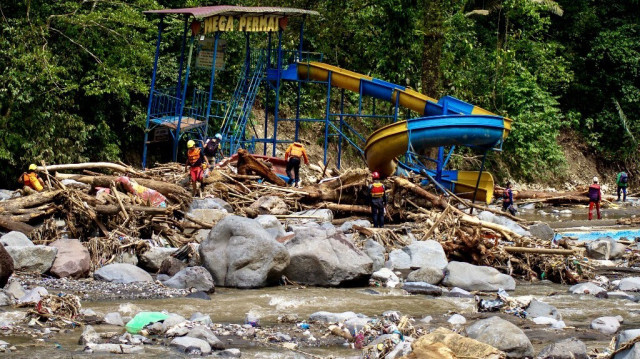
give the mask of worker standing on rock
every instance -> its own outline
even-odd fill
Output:
[[[503,200],[502,211],[504,211],[508,210],[512,215],[516,215],[517,211],[514,206],[514,202],[513,193],[511,186],[511,182],[507,182],[506,187],[504,190],[503,195]]]
[[[592,216],[592,211],[595,205],[597,213],[597,219],[601,219],[600,205],[601,197],[601,189],[598,183],[598,178],[594,176],[593,180],[593,184],[589,188],[588,194],[589,198],[589,206],[588,219],[592,221],[593,214]]]
[[[38,175],[36,172],[37,167],[35,164],[31,164],[28,168],[28,172],[25,172],[19,177],[18,182],[23,186],[23,190],[26,194],[30,194],[36,192],[41,192],[44,188],[44,183],[42,179]]]
[[[309,165],[308,157],[305,149],[303,145],[298,142],[293,142],[287,149],[285,153],[285,162],[287,160],[286,173],[289,178],[288,184],[291,185],[294,181],[295,177],[295,187],[300,187],[299,171],[301,159],[304,159],[305,164]],[[293,177],[291,171],[293,169],[294,175]]]
[[[375,228],[384,228],[384,218],[386,210],[387,199],[384,186],[381,182],[379,172],[373,172],[372,175],[373,183],[369,187],[370,204],[371,208],[373,223]]]
[[[205,141],[203,145],[204,153],[204,158],[207,164],[210,166],[215,163],[215,157],[217,154],[219,149],[219,145],[222,139],[222,135],[217,132],[213,138],[209,138]]]
[[[626,200],[628,181],[628,177],[627,172],[623,171],[619,173],[618,174],[616,179],[617,189],[617,201],[620,201],[621,193],[622,191],[623,195],[623,202],[627,201]]]
[[[192,186],[192,195],[195,196],[197,192],[197,182],[201,182],[201,191],[204,185],[203,181],[204,179],[204,169],[203,167],[204,157],[200,148],[196,148],[194,140],[189,140],[187,143],[188,152],[187,153],[187,160],[185,166],[185,171],[190,171],[190,178]]]

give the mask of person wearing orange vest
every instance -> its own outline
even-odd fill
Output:
[[[23,189],[27,194],[34,191],[41,192],[44,188],[44,183],[42,179],[38,176],[36,172],[37,166],[34,164],[30,164],[28,171],[23,173],[18,180],[19,183],[23,185]]]
[[[386,212],[385,208],[387,203],[387,199],[384,186],[380,180],[380,176],[378,172],[373,172],[372,177],[374,181],[369,187],[369,191],[370,203],[374,227],[377,228],[383,228],[384,224],[384,216]]]
[[[506,187],[504,190],[503,195],[503,200],[502,211],[504,211],[508,210],[512,215],[516,215],[517,211],[514,206],[513,192],[511,188],[511,182],[507,182]]]
[[[287,149],[285,153],[285,162],[287,160],[286,173],[289,178],[288,184],[290,185],[294,183],[294,179],[295,178],[295,187],[300,187],[299,171],[301,159],[303,159],[306,165],[309,165],[308,157],[305,149],[303,145],[298,142],[293,142]],[[293,169],[295,177],[292,176],[291,170]]]
[[[200,148],[195,147],[195,141],[189,140],[187,143],[188,152],[187,150],[187,160],[185,166],[185,171],[190,171],[190,176],[192,187],[192,194],[195,196],[197,192],[197,182],[201,182],[201,189],[203,188],[204,172],[203,164],[204,160],[202,152]]]
[[[592,220],[593,216],[592,212],[595,205],[597,215],[597,219],[601,219],[600,205],[601,197],[601,189],[598,183],[598,178],[594,176],[593,180],[593,184],[589,188],[588,193],[589,201],[589,205],[588,220]]]

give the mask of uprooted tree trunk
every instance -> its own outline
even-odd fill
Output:
[[[238,174],[243,175],[247,175],[252,172],[258,175],[272,183],[281,186],[285,186],[286,184],[284,180],[279,177],[264,164],[255,158],[244,149],[238,149],[238,159],[237,164]]]

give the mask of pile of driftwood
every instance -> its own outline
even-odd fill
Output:
[[[189,191],[189,179],[184,167],[175,163],[163,164],[143,172],[121,164],[98,163],[48,166],[42,168],[49,191],[0,202],[0,229],[21,231],[28,234],[36,243],[47,243],[60,237],[61,226],[72,237],[86,242],[95,266],[110,261],[121,251],[143,251],[150,243],[140,238],[153,239],[157,244],[184,248],[195,241],[194,231],[212,228],[215,223],[205,223],[190,216],[187,212],[192,197]],[[436,195],[413,180],[401,177],[390,177],[385,180],[389,202],[386,215],[389,226],[383,229],[353,227],[362,235],[356,242],[362,244],[364,238],[375,238],[389,250],[406,246],[408,230],[418,240],[434,239],[441,243],[450,260],[458,260],[483,265],[489,265],[508,273],[530,279],[544,277],[555,281],[572,283],[592,273],[573,259],[578,249],[553,247],[551,243],[519,235],[505,226],[483,221],[470,214],[474,210],[488,210],[522,223],[519,218],[471,203],[450,193],[447,197]],[[305,182],[310,184],[302,188],[287,187],[283,180],[275,174],[270,165],[241,150],[234,165],[225,160],[206,177],[200,196],[219,197],[231,205],[235,214],[249,217],[269,213],[283,219],[300,218],[299,211],[314,209],[331,209],[334,214],[334,225],[350,219],[367,217],[371,212],[366,200],[370,177],[366,169],[349,169],[341,171],[320,166],[306,175]],[[167,198],[167,207],[152,207],[120,191],[115,185],[117,177],[124,175],[159,192]],[[96,187],[111,189],[109,193],[95,196]],[[112,175],[96,173],[95,169],[110,170]],[[63,171],[82,171],[82,174],[58,173]]]

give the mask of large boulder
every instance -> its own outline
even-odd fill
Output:
[[[603,240],[599,239],[597,240],[591,241],[586,244],[586,254],[588,258],[599,260],[609,260],[611,253],[611,243],[607,240]]]
[[[222,209],[194,209],[189,212],[189,215],[199,221],[207,223],[210,223],[214,225],[219,221],[224,218],[230,215],[226,210]]]
[[[55,259],[58,249],[54,247],[50,247],[42,245],[38,245],[36,246],[11,246],[5,247],[7,251],[13,259],[15,270],[20,270],[43,273],[47,272],[51,267]]]
[[[618,289],[624,291],[631,291],[633,292],[640,291],[640,277],[631,277],[627,278],[621,279],[618,285]]]
[[[458,287],[467,290],[496,291],[500,288],[507,290],[515,290],[515,281],[511,276],[501,273],[494,268],[486,266],[478,266],[467,263],[452,261],[445,267],[445,275],[442,284],[448,287]]]
[[[443,249],[439,242],[432,240],[425,241],[417,241],[401,249],[392,251],[389,256],[389,262],[388,267],[395,270],[417,269],[424,267],[430,267],[440,269],[444,269],[447,265],[447,259]]]
[[[369,257],[372,261],[372,265],[373,265],[372,269],[374,272],[379,270],[384,267],[386,250],[381,244],[376,241],[372,239],[367,239],[364,246],[364,251]]]
[[[557,309],[553,306],[533,298],[526,309],[527,314],[527,318],[531,318],[542,317],[552,318],[556,320],[562,320],[562,316],[558,313]]]
[[[0,244],[7,246],[34,246],[30,239],[24,234],[16,231],[12,231],[0,237]]]
[[[532,235],[536,237],[544,240],[549,241],[553,240],[555,236],[555,231],[546,223],[538,223],[533,225],[529,226],[529,231]]]
[[[428,267],[423,267],[408,274],[407,281],[412,282],[425,282],[434,285],[436,285],[440,283],[444,277],[443,270],[438,268],[427,266]]]
[[[637,338],[640,334],[640,329],[631,329],[629,330],[625,330],[621,332],[617,335],[616,340],[615,350],[618,351],[624,345]],[[627,349],[619,351],[612,359],[636,359],[640,358],[640,344],[636,343]]]
[[[136,282],[152,282],[153,280],[150,274],[138,267],[130,264],[120,263],[113,263],[100,268],[94,272],[94,279],[105,281],[124,284]]]
[[[338,286],[344,283],[366,280],[372,273],[373,264],[371,259],[342,234],[338,232],[328,236],[327,231],[322,228],[314,227],[299,227],[294,230],[295,237],[288,241],[285,245],[291,257],[289,266],[285,270],[284,274],[291,280],[308,285],[327,286]]]
[[[176,347],[183,352],[187,352],[193,349],[197,349],[201,354],[206,355],[211,353],[211,347],[207,341],[200,339],[188,336],[180,337],[175,338],[171,341],[170,345]]]
[[[163,261],[177,251],[177,248],[155,247],[151,247],[146,251],[138,256],[139,260],[138,265],[148,271],[153,273],[157,273],[161,266]]]
[[[533,347],[530,341],[523,331],[515,325],[496,316],[487,319],[479,320],[467,328],[467,333],[469,337],[492,346],[505,352],[509,358],[521,358],[534,356]]]
[[[269,214],[274,215],[282,215],[287,214],[289,210],[288,206],[281,197],[275,196],[262,196],[248,207],[256,213],[256,214],[263,215]]]
[[[214,349],[220,350],[225,348],[224,343],[216,337],[214,333],[207,327],[203,325],[197,325],[190,330],[187,335],[189,337],[200,339],[205,341]]]
[[[465,337],[450,330],[440,327],[430,333],[420,337],[412,343],[413,352],[405,357],[406,359],[439,358],[467,358],[490,359],[498,359],[503,358],[504,353],[492,346],[481,342],[477,340]],[[440,345],[451,351],[453,355],[447,356],[436,356],[443,355],[443,350],[438,348],[436,345]]]
[[[356,219],[358,220],[347,221],[342,224],[339,228],[339,230],[345,233],[350,232],[353,228],[354,225],[365,228],[371,228],[372,226],[371,222],[365,219]]]
[[[277,280],[289,263],[289,254],[286,248],[275,240],[256,220],[233,215],[224,218],[214,227],[208,237],[199,247],[199,252],[204,266],[212,275],[215,285],[219,286],[249,288],[261,287]]]
[[[75,239],[69,239],[63,238],[51,243],[50,246],[58,249],[58,251],[50,271],[54,275],[60,278],[68,277],[77,278],[83,278],[87,276],[91,268],[91,263],[90,254],[87,248],[83,246],[79,240]]]
[[[606,316],[605,317],[601,317],[594,319],[591,323],[590,327],[604,334],[610,335],[616,333],[620,327],[620,323],[617,317]]]
[[[183,269],[187,267],[187,264],[180,260],[174,257],[170,256],[162,261],[158,274],[165,274],[169,276],[173,276],[179,272]]]
[[[438,296],[442,295],[442,288],[428,283],[422,282],[404,282],[402,288],[406,291],[411,294],[421,294],[434,296]]]
[[[543,348],[536,357],[536,359],[588,359],[587,350],[585,343],[575,338],[568,338]]]
[[[283,237],[286,233],[284,227],[278,218],[273,215],[260,215],[255,218],[258,223],[270,234],[275,238]]]
[[[582,283],[576,284],[569,288],[569,292],[573,294],[588,294],[596,296],[602,293],[606,293],[606,290],[599,286],[591,282],[586,282]]]
[[[0,245],[0,288],[2,288],[6,285],[14,270],[14,263],[13,259],[7,251],[3,245]]]
[[[212,292],[214,289],[214,283],[211,274],[203,267],[187,267],[178,272],[171,278],[162,283],[170,288],[185,289],[193,288],[197,291]]]

